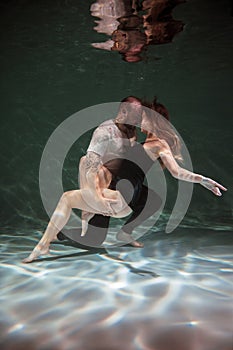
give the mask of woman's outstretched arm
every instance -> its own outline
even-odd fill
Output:
[[[216,196],[221,196],[222,194],[220,190],[226,191],[227,189],[223,186],[215,181],[202,175],[194,173],[179,166],[179,165],[174,158],[170,148],[169,145],[164,142],[159,148],[158,153],[159,156],[163,162],[163,163],[168,170],[171,174],[174,177],[180,180],[196,183],[199,183],[206,188],[213,192]]]

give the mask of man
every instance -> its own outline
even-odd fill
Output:
[[[91,189],[95,190],[96,175],[100,166],[103,165],[112,173],[112,181],[110,185],[111,189],[118,189],[126,201],[133,211],[117,236],[118,240],[128,243],[136,247],[141,247],[144,245],[133,239],[131,235],[133,229],[157,211],[161,204],[161,200],[159,196],[146,186],[143,183],[145,175],[145,170],[151,166],[151,162],[146,155],[141,145],[135,143],[136,135],[136,125],[141,125],[143,107],[140,99],[130,96],[122,100],[117,116],[114,120],[108,120],[101,124],[94,132],[89,146],[87,150],[86,173],[87,180]],[[107,233],[110,217],[97,214],[89,221],[87,233],[84,237],[80,237],[77,231],[63,230],[67,236],[82,244],[98,246],[104,241]],[[150,200],[150,206],[145,211],[144,208],[148,199]],[[62,234],[58,234],[58,239],[62,238]],[[120,181],[124,179],[129,181]]]

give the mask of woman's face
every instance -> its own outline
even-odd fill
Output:
[[[148,119],[145,114],[145,112],[143,112],[142,115],[141,131],[142,133],[147,134],[148,134],[150,130],[148,130],[148,126],[149,122],[148,124]]]
[[[147,130],[141,127],[141,132],[145,134],[148,134]]]

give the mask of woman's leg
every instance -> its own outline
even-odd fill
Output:
[[[84,237],[88,229],[88,224],[89,220],[96,214],[88,212],[83,210],[81,215],[82,219],[82,228],[81,237]]]
[[[82,209],[87,211],[91,209],[88,206],[82,198],[81,194],[81,190],[75,190],[73,191],[69,191],[64,193],[61,197],[55,210],[45,231],[43,236],[37,245],[29,256],[22,261],[26,263],[35,260],[38,256],[49,253],[49,246],[52,241],[56,239],[57,235],[62,229],[68,221],[71,213],[72,208]]]

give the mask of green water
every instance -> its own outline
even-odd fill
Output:
[[[232,117],[233,66],[232,61],[233,47],[232,42],[233,26],[230,1],[193,0],[179,6],[173,11],[174,18],[181,20],[185,23],[184,31],[175,37],[172,43],[158,46],[150,46],[146,53],[146,60],[138,63],[128,63],[123,61],[118,53],[105,51],[92,48],[91,43],[107,39],[104,34],[99,34],[93,30],[94,20],[89,11],[92,1],[32,1],[5,1],[1,11],[1,53],[0,57],[1,73],[0,107],[1,121],[1,163],[2,225],[20,227],[28,224],[34,227],[41,227],[41,221],[48,221],[40,197],[38,179],[39,164],[46,141],[57,126],[70,115],[82,109],[99,103],[117,101],[130,94],[150,98],[156,94],[161,102],[165,104],[170,112],[172,122],[182,136],[189,150],[195,171],[213,178],[227,187],[229,191],[221,198],[215,197],[208,191],[199,186],[195,186],[193,197],[186,217],[207,225],[232,227],[233,196],[232,191],[233,154],[232,137],[233,126]],[[72,158],[67,164],[65,184],[69,189],[73,188],[73,181],[76,174],[76,160]],[[165,211],[172,208],[176,195],[176,182],[168,174],[167,178],[169,191]],[[77,161],[81,155],[77,151]],[[103,120],[109,117],[103,115]]]
[[[186,27],[170,44],[147,47],[146,60],[138,63],[125,63],[118,53],[94,49],[90,43],[105,41],[107,36],[93,31],[94,20],[89,11],[92,0],[5,0],[0,3],[0,30],[1,40],[0,55],[1,81],[0,85],[1,145],[1,283],[0,348],[4,350],[32,349],[71,350],[155,350],[232,350],[232,265],[233,155],[232,135],[233,85],[233,20],[230,0],[190,0],[174,9],[174,18],[184,21]],[[141,97],[152,98],[155,93],[169,110],[172,122],[183,138],[190,153],[195,171],[213,178],[227,187],[228,191],[220,198],[196,184],[187,214],[180,226],[170,235],[165,234],[164,230],[176,197],[178,182],[166,173],[168,191],[165,209],[155,226],[139,240],[144,241],[144,249],[137,249],[129,246],[86,250],[76,244],[65,241],[51,243],[51,254],[31,264],[23,264],[21,260],[28,255],[40,238],[48,220],[39,192],[39,172],[40,160],[47,140],[57,126],[72,114],[87,107],[106,102],[120,101],[124,97],[131,94]],[[63,169],[64,190],[77,187],[77,163],[88,144],[90,135],[84,135],[70,150]]]

